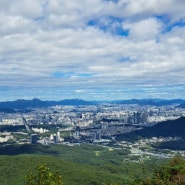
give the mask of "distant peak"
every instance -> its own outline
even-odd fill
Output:
[[[37,98],[33,98],[35,99],[32,99],[32,101],[39,101],[40,103],[41,100]]]

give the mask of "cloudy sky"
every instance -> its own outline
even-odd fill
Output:
[[[185,0],[13,0],[9,1],[5,0],[0,0],[0,101],[20,99],[30,99],[34,98],[58,100],[69,98],[81,98],[87,100],[107,100],[140,98],[163,98],[167,99],[180,98],[185,99]]]

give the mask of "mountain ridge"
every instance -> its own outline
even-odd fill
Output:
[[[169,120],[160,122],[157,124],[151,127],[147,127],[140,130],[137,130],[127,134],[121,135],[119,137],[120,139],[133,140],[135,141],[136,140],[143,138],[160,137],[180,137],[183,139],[185,139],[185,117],[180,117],[180,118],[173,120]]]
[[[105,101],[88,101],[80,99],[66,99],[58,101],[46,100],[42,100],[35,98],[31,100],[19,99],[14,101],[10,101],[0,102],[0,111],[3,109],[20,109],[39,108],[43,108],[51,106],[60,105],[72,105],[70,106],[90,105],[109,104],[118,104],[116,105],[126,104],[130,105],[135,104],[142,105],[161,106],[172,105],[176,105],[180,107],[185,104],[185,100],[181,99],[166,100],[164,99],[135,99],[125,100]],[[11,110],[7,110],[10,111],[11,113]]]

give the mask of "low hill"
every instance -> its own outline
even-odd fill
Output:
[[[163,149],[169,149],[174,150],[185,151],[185,139],[180,139],[176,140],[163,142],[160,142],[152,144],[152,145],[154,148]]]
[[[161,122],[151,127],[147,127],[141,130],[137,130],[131,133],[126,134],[118,136],[118,139],[131,140],[137,140],[141,138],[145,138],[158,137],[178,137],[185,138],[185,117],[181,117],[181,118],[174,120],[172,120]]]

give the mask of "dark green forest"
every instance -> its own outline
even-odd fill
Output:
[[[0,172],[1,176],[0,181],[0,185],[23,185],[26,183],[25,179],[28,174],[36,169],[39,164],[43,164],[49,166],[53,170],[58,170],[62,177],[64,185],[91,185],[95,184],[100,185],[108,185],[112,184],[121,185],[131,184],[134,183],[135,179],[139,179],[149,177],[151,177],[154,170],[159,168],[159,167],[166,162],[163,160],[157,160],[151,159],[147,161],[138,163],[132,161],[128,159],[128,151],[120,149],[113,149],[106,147],[92,145],[82,144],[84,145],[76,146],[54,145],[49,146],[35,145],[12,145],[0,147]]]

